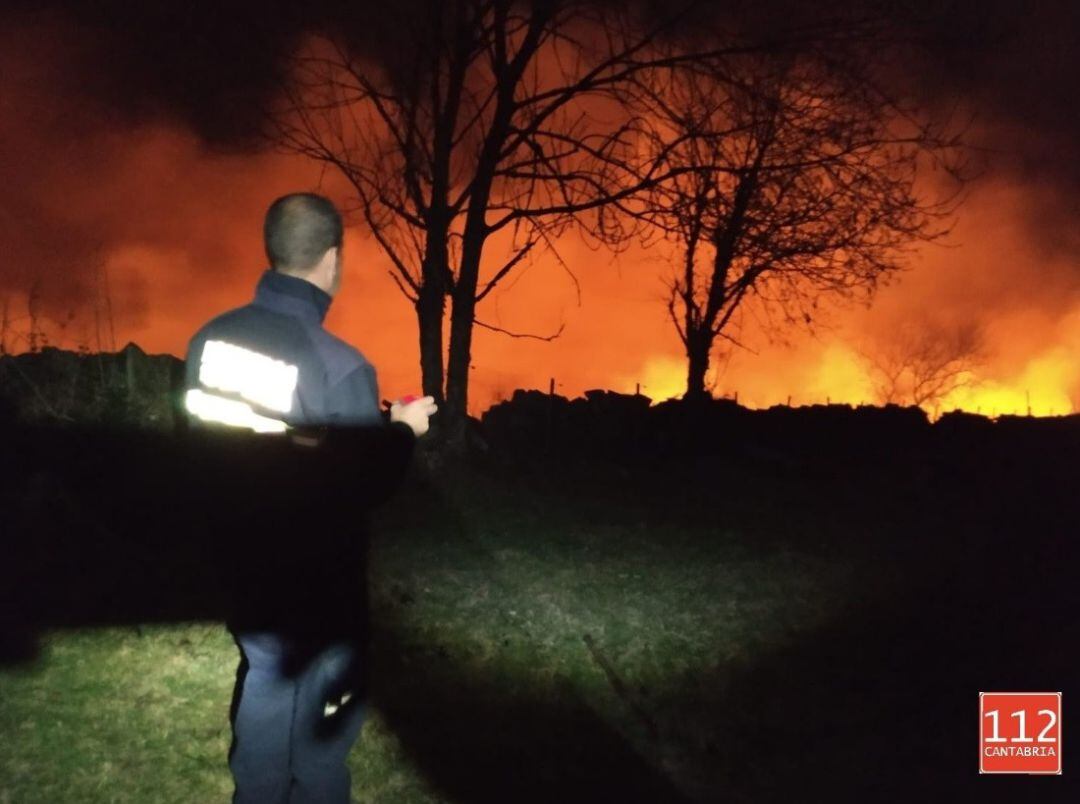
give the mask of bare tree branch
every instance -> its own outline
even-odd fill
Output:
[[[558,329],[555,333],[546,336],[524,333],[515,333],[500,327],[483,322],[478,319],[474,319],[474,323],[479,326],[517,338],[529,338],[546,341],[551,341],[560,336],[564,329],[565,324],[561,323]]]

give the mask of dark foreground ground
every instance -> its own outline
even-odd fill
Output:
[[[400,493],[370,516],[372,621],[370,717],[352,757],[356,800],[486,802],[1077,801],[1080,766],[1067,748],[1061,777],[994,777],[978,775],[978,692],[998,690],[1064,691],[1063,732],[1071,731],[1080,660],[1075,436],[1038,444],[1002,444],[974,434],[915,448],[901,444],[852,456],[736,450],[639,462],[634,469],[596,457],[511,460],[488,456],[467,468],[416,466]],[[4,655],[0,671],[0,802],[227,801],[231,789],[225,759],[236,650],[219,623],[219,590],[212,587],[213,543],[193,532],[187,495],[172,487],[159,447],[96,451],[84,440],[75,459],[56,446],[25,451],[5,483]]]

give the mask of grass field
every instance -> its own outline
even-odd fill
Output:
[[[515,801],[815,801],[827,790],[840,800],[910,800],[917,789],[958,794],[977,782],[974,700],[982,684],[1013,682],[1061,689],[1068,657],[1032,652],[1031,641],[1067,622],[1052,613],[1032,632],[1027,597],[988,604],[971,593],[999,571],[1041,578],[1044,600],[1074,602],[1065,583],[1046,571],[1055,539],[1035,549],[1028,562],[974,560],[979,541],[1008,538],[991,530],[997,508],[971,521],[970,489],[942,494],[936,475],[817,469],[813,472],[724,462],[626,475],[611,466],[466,473],[410,485],[374,516],[371,580],[374,626],[368,718],[351,758],[354,798],[360,802]],[[217,622],[49,630],[34,661],[0,669],[0,802],[225,802],[230,797],[228,711],[238,656],[230,637]],[[1008,780],[998,780],[992,799],[1045,801],[1065,792],[1063,783],[1028,799]],[[1024,648],[1033,664],[1020,678],[1015,652]],[[940,540],[958,522],[968,522],[948,545]],[[988,648],[983,635],[1007,636]]]

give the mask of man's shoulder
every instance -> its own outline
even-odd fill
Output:
[[[255,309],[255,305],[247,304],[220,312],[213,318],[207,321],[192,335],[192,339],[196,338],[201,335],[205,335],[219,329],[223,326],[229,326],[230,324],[237,323],[250,316]]]
[[[230,326],[240,321],[245,317],[252,305],[248,304],[236,307],[222,312],[209,319],[196,330],[189,340],[189,347],[194,344],[212,335],[217,331]]]
[[[246,340],[265,340],[269,342],[291,342],[296,349],[298,344],[310,344],[314,334],[298,320],[252,303],[248,303],[225,311],[215,316],[202,325],[193,335],[189,341],[189,346],[201,340],[216,337],[237,337]]]

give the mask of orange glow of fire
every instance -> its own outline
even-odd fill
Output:
[[[267,204],[279,194],[302,189],[318,189],[342,203],[350,196],[344,181],[305,159],[274,154],[210,154],[192,132],[162,123],[115,131],[102,125],[77,140],[53,140],[54,130],[14,114],[0,126],[34,170],[33,206],[55,212],[46,231],[14,226],[5,245],[13,256],[4,264],[0,297],[16,318],[5,334],[10,351],[27,348],[13,337],[26,326],[28,276],[41,274],[41,327],[51,343],[70,349],[97,346],[100,306],[95,279],[99,260],[108,273],[117,348],[133,340],[148,352],[183,356],[189,336],[210,317],[249,300],[264,263],[260,227]],[[976,320],[995,325],[990,358],[976,369],[971,384],[948,395],[930,414],[959,409],[991,416],[1006,414],[1059,415],[1080,411],[1080,307],[1076,303],[1075,255],[1047,252],[1031,227],[1031,201],[1037,190],[1014,177],[979,186],[962,209],[953,249],[920,254],[899,284],[882,290],[870,311],[841,311],[836,324],[850,336],[889,331],[893,324],[927,308],[949,321]],[[678,260],[670,248],[630,249],[617,262],[570,235],[558,243],[560,260],[546,254],[520,267],[478,305],[478,319],[514,332],[547,334],[565,322],[564,334],[552,341],[510,337],[481,327],[474,329],[468,412],[476,416],[517,388],[547,389],[552,377],[558,393],[573,398],[594,387],[632,394],[637,386],[656,403],[685,392],[686,361],[665,307],[662,283]],[[345,248],[345,282],[327,320],[328,328],[359,348],[377,366],[381,396],[387,399],[421,390],[415,312],[388,275],[389,261],[359,226],[349,228]],[[755,353],[737,351],[729,366],[713,367],[714,395],[735,397],[745,406],[875,403],[874,385],[851,340],[828,334],[796,341],[791,348],[755,344]],[[42,88],[27,96],[31,81],[13,82],[11,70],[0,70],[0,89],[10,96],[12,109],[48,108],[48,71],[37,77]],[[53,250],[81,231],[92,231],[101,243],[95,254],[77,260]],[[506,258],[495,240],[480,276],[487,279]],[[7,61],[36,65],[43,55],[28,51]],[[37,41],[35,37],[6,35],[5,44]],[[72,309],[79,316],[64,328],[56,326]]]

